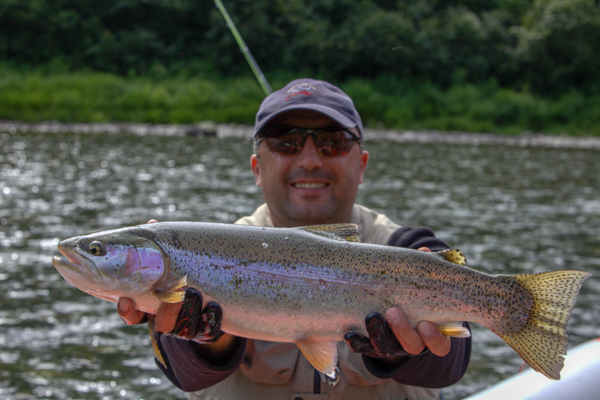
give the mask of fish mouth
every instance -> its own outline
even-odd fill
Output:
[[[82,291],[92,295],[109,301],[116,302],[120,296],[112,296],[96,284],[102,280],[102,279],[96,267],[92,263],[88,262],[84,265],[76,260],[71,260],[67,255],[55,255],[52,261],[54,266],[63,278],[72,285]]]
[[[53,265],[58,269],[65,269],[79,271],[82,269],[82,265],[80,263],[71,261],[67,256],[61,255],[55,255],[52,260]]]
[[[53,265],[63,277],[69,281],[74,279],[77,277],[85,279],[90,278],[97,282],[102,281],[102,276],[94,263],[78,254],[74,254],[63,246],[61,242],[58,247],[61,255],[55,255],[52,260]]]

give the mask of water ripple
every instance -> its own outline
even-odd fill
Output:
[[[197,139],[171,128],[138,126],[128,135],[118,123],[106,133],[97,126],[88,126],[85,134],[72,133],[83,127],[52,125],[0,125],[0,363],[0,399],[50,398],[55,399],[141,399],[186,398],[154,366],[146,327],[127,327],[117,315],[114,304],[98,300],[74,288],[59,276],[50,263],[60,239],[86,232],[142,223],[149,219],[230,222],[253,211],[264,200],[247,163],[252,150],[248,127],[221,126],[218,138]],[[485,135],[466,138],[457,134],[369,132],[366,146],[372,156],[357,201],[385,213],[400,224],[431,226],[441,238],[465,251],[470,266],[492,273],[520,273],[562,268],[586,269],[597,275],[585,283],[569,326],[571,346],[599,336],[600,266],[600,169],[598,151],[559,137],[553,143],[541,137],[514,138],[504,143]],[[458,399],[516,372],[523,361],[492,332],[475,324],[472,362],[463,381],[443,391],[446,399]]]

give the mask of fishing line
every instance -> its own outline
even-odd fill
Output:
[[[225,20],[235,39],[261,86],[268,97],[273,91],[249,49],[228,13],[220,0],[214,0],[215,5],[219,9]]]

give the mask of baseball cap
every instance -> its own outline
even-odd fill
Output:
[[[274,92],[265,98],[261,104],[257,113],[254,129],[254,139],[260,133],[262,129],[271,119],[284,112],[297,109],[304,109],[316,111],[327,116],[346,128],[359,128],[361,143],[363,139],[363,127],[361,119],[350,97],[339,88],[325,81],[304,78],[291,81],[283,88]]]

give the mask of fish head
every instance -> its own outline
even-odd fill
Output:
[[[96,297],[115,302],[121,297],[139,298],[143,297],[153,290],[165,273],[167,264],[162,250],[152,238],[148,236],[148,231],[134,228],[126,228],[73,237],[62,241],[57,245],[61,255],[54,257],[53,264],[58,271],[67,281],[81,290]]]

